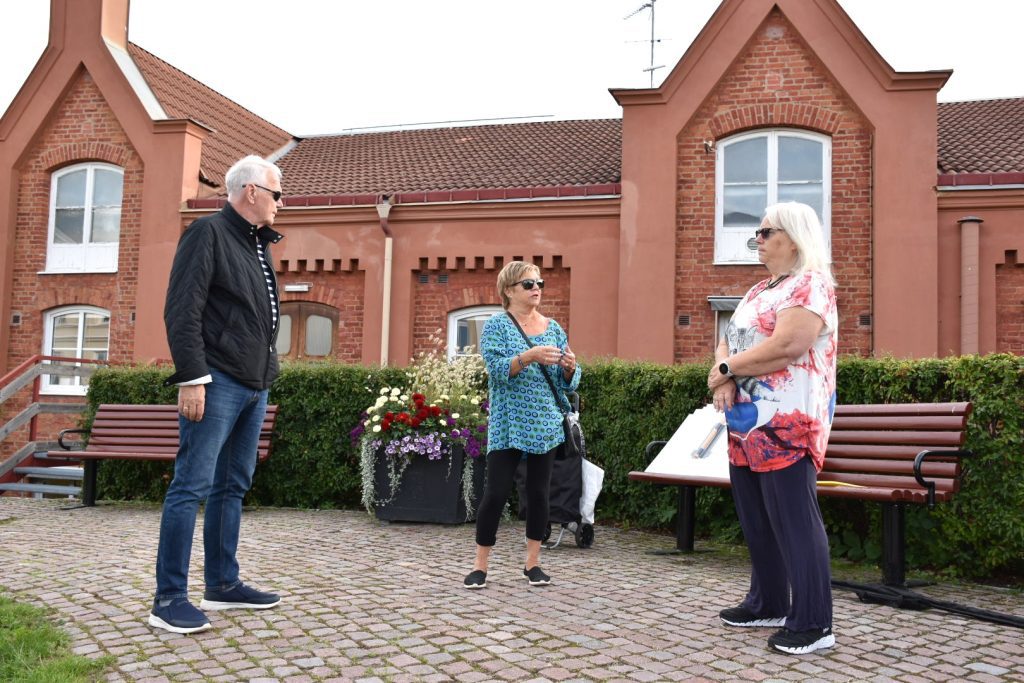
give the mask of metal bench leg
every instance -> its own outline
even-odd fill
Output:
[[[95,506],[96,502],[97,488],[97,479],[98,461],[93,459],[83,461],[82,505],[88,507]]]
[[[902,587],[906,585],[905,570],[905,505],[901,503],[882,503],[882,568],[884,585]]]
[[[679,486],[677,509],[676,536],[676,548],[669,550],[659,550],[649,551],[649,554],[664,555],[694,552],[696,492],[696,486]]]

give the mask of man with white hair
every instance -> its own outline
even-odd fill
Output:
[[[282,205],[281,172],[275,165],[257,156],[246,156],[225,174],[229,200],[220,212],[194,221],[180,238],[171,273],[163,315],[176,371],[166,382],[178,386],[180,446],[176,456],[174,474],[163,504],[156,568],[156,592],[149,625],[183,635],[210,629],[210,621],[188,600],[187,585],[193,535],[199,503],[206,500],[204,519],[205,591],[200,607],[205,610],[240,608],[267,609],[281,602],[279,596],[249,587],[241,581],[236,557],[243,497],[250,488],[257,459],[257,447],[267,403],[268,388],[279,371],[275,345],[280,315],[277,284],[268,247],[283,238],[270,227]]]

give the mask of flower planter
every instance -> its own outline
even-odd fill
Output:
[[[438,460],[430,460],[423,456],[412,458],[402,474],[397,491],[392,494],[385,455],[380,451],[376,454],[374,468],[374,483],[377,501],[388,501],[375,506],[375,512],[378,519],[386,521],[421,522],[448,524],[460,524],[473,519],[482,494],[485,472],[485,457],[473,460],[473,510],[467,511],[462,489],[462,480],[465,455],[461,445],[452,449],[451,455]]]

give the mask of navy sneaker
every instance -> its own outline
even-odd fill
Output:
[[[551,580],[549,576],[541,570],[539,566],[535,566],[528,570],[524,569],[523,572],[524,576],[529,582],[530,586],[545,586],[550,584]]]
[[[274,593],[259,591],[240,582],[228,591],[206,590],[199,606],[205,610],[220,610],[241,608],[248,609],[268,609],[278,604],[281,600],[280,596]]]
[[[798,632],[783,628],[768,638],[768,646],[772,649],[789,654],[806,654],[821,649],[833,647],[836,641],[831,628],[806,630]]]
[[[192,605],[187,598],[173,598],[164,600],[155,600],[153,607],[148,619],[148,625],[175,633],[184,634],[196,633],[210,629],[211,625],[204,613]]]
[[[740,627],[775,627],[784,626],[787,617],[764,617],[756,615],[742,605],[741,607],[727,608],[720,611],[720,618],[725,625]]]
[[[481,589],[486,587],[486,579],[487,573],[482,570],[474,570],[464,578],[464,587],[468,589]]]

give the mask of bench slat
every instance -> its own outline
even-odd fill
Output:
[[[961,415],[968,416],[973,408],[969,402],[953,402],[951,403],[915,403],[893,404],[852,404],[836,405],[835,416],[882,415],[896,416],[901,415]]]
[[[828,443],[911,445],[920,445],[922,450],[936,446],[957,447],[963,444],[965,436],[963,432],[885,431],[864,431],[832,430]]]
[[[833,420],[832,430],[876,430],[891,431],[908,430],[951,431],[962,430],[966,425],[967,419],[966,415],[918,416],[898,416],[880,415],[858,416],[844,416],[836,415]]]
[[[913,460],[919,452],[926,449],[919,446],[899,446],[879,444],[837,444],[830,441],[827,448],[826,460],[835,457],[844,457],[868,459]],[[940,451],[945,450],[955,451],[953,448],[941,447],[936,448],[930,447],[926,450]],[[951,456],[948,460],[956,456]]]
[[[899,460],[870,460],[847,458],[828,457],[825,464],[825,470],[833,472],[864,472],[876,475],[903,475],[913,477],[913,461]],[[950,478],[959,477],[961,470],[960,464],[956,462],[933,462],[929,460],[922,463],[921,472],[927,478]],[[914,488],[921,488],[918,484]]]

